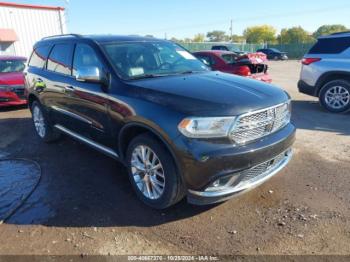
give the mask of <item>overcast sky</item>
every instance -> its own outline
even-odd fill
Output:
[[[68,20],[67,24],[69,32],[88,34],[139,34],[144,35],[149,34],[163,38],[166,33],[168,38],[175,37],[179,38],[190,37],[197,33],[204,33],[216,29],[229,32],[230,20],[233,19],[233,34],[240,34],[248,26],[264,24],[270,24],[279,30],[286,27],[301,26],[311,32],[317,29],[322,24],[343,24],[350,28],[350,0],[295,0],[291,1],[265,0],[250,0],[246,1],[230,0],[171,0],[102,0],[98,1],[84,0],[32,0],[14,1],[6,0],[10,2],[62,6],[67,8]]]

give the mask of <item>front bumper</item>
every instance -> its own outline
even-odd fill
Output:
[[[27,104],[27,100],[23,98],[18,96],[15,92],[7,91],[0,91],[0,107],[16,106],[25,105]]]
[[[280,171],[288,164],[292,157],[292,149],[289,149],[274,158],[242,172],[240,176],[238,173],[239,178],[230,186],[228,186],[217,191],[201,191],[189,190],[187,198],[189,203],[200,205],[212,204],[224,201],[253,189],[260,185],[275,175]],[[263,169],[262,166],[266,166],[267,167]]]
[[[217,194],[210,193],[210,194],[205,193],[212,184],[217,180],[223,178],[236,176],[237,178],[244,172],[273,159],[280,154],[288,151],[292,146],[295,140],[295,128],[291,123],[284,127],[284,128],[257,141],[241,146],[236,146],[225,141],[197,140],[180,137],[174,141],[177,148],[177,153],[178,165],[184,181],[188,190],[188,201],[197,204],[205,204],[214,203],[225,200],[242,191],[246,191],[263,182],[279,171],[273,172],[271,168],[268,173],[263,176],[259,176],[259,180],[245,187],[237,187],[231,191],[224,191]],[[286,157],[285,165],[290,160]]]

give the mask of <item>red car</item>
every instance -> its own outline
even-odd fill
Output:
[[[22,57],[12,56],[0,56],[0,107],[10,106],[23,105],[27,104],[27,101],[25,97],[24,90],[24,80],[23,71],[25,67],[26,58]]]
[[[201,60],[213,70],[215,70],[227,73],[234,74],[255,79],[260,80],[264,82],[271,83],[272,79],[268,73],[268,66],[263,63],[267,61],[266,55],[262,53],[251,53],[243,55],[239,55],[233,52],[228,51],[216,50],[212,50],[208,51],[203,51],[195,52],[192,54]]]

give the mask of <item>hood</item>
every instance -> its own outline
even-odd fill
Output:
[[[181,76],[172,76],[149,79],[138,80],[131,82],[127,92],[129,96],[146,100],[163,105],[179,112],[194,116],[229,116],[236,115],[272,106],[287,101],[289,98],[288,94],[280,88],[254,80],[220,72],[207,72]]]
[[[9,73],[0,73],[0,85],[24,85],[24,76],[22,72],[13,72]]]

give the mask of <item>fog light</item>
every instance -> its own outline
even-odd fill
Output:
[[[205,191],[216,191],[223,190],[228,187],[232,185],[236,180],[239,176],[237,174],[235,175],[230,175],[223,177],[220,178],[216,180],[207,187]]]

